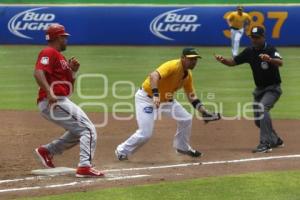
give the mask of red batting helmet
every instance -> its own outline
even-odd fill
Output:
[[[67,36],[71,35],[65,32],[65,27],[63,25],[56,23],[57,24],[53,24],[49,25],[46,31],[46,39],[47,41],[52,40],[53,40],[59,36]]]

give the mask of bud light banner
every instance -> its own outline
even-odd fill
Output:
[[[69,39],[69,44],[124,45],[230,45],[230,31],[227,23],[226,18],[230,12],[236,9],[234,6],[8,6],[2,5],[0,8],[0,44],[45,44],[45,30],[49,24],[56,23],[63,24],[71,35]],[[300,23],[300,6],[246,6],[244,11],[249,14],[252,19],[251,26],[258,25],[265,27],[267,40],[276,45],[300,45],[300,30],[294,27]],[[249,39],[245,34],[240,42],[244,45],[249,44]]]

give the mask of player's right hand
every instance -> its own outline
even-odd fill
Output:
[[[153,96],[153,102],[155,107],[158,108],[159,108],[160,104],[160,98],[155,96]]]
[[[47,95],[48,102],[48,106],[51,107],[51,105],[52,105],[57,102],[58,99],[56,95],[52,94],[52,92],[49,92]]]

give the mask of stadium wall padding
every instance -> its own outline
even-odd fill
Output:
[[[86,45],[188,45],[219,46],[230,45],[230,33],[225,18],[228,12],[235,10],[235,6],[141,6],[50,6],[44,5],[34,6],[22,6],[0,5],[0,44],[46,44],[44,30],[49,24],[58,22],[64,25],[69,33],[72,35],[69,39],[69,44]],[[252,17],[253,21],[252,25],[263,25],[266,29],[266,38],[273,44],[279,46],[289,46],[300,45],[300,5],[286,6],[245,6],[245,11],[249,13]],[[242,45],[246,45],[250,42],[248,37],[244,35],[241,41]]]

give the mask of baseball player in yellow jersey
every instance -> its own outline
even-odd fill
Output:
[[[183,87],[189,101],[202,115],[206,122],[220,119],[220,114],[210,113],[206,110],[201,102],[197,97],[192,82],[192,70],[196,67],[198,57],[201,58],[194,48],[185,48],[182,53],[181,59],[172,60],[164,63],[149,75],[144,82],[141,87],[137,92],[135,96],[136,117],[138,124],[138,130],[125,141],[116,148],[115,153],[119,160],[127,160],[129,155],[130,155],[149,140],[153,134],[154,121],[160,114],[171,117],[177,121],[177,129],[173,144],[178,153],[185,154],[194,157],[200,157],[202,153],[192,148],[189,143],[191,134],[192,120],[192,115],[185,110],[174,98],[174,93],[179,89]]]
[[[232,54],[233,57],[237,56],[239,52],[239,47],[241,38],[244,32],[244,28],[245,29],[247,33],[247,31],[251,22],[251,18],[247,13],[243,12],[244,8],[242,6],[238,6],[237,9],[237,11],[233,12],[230,13],[227,18],[227,22],[231,30]]]

